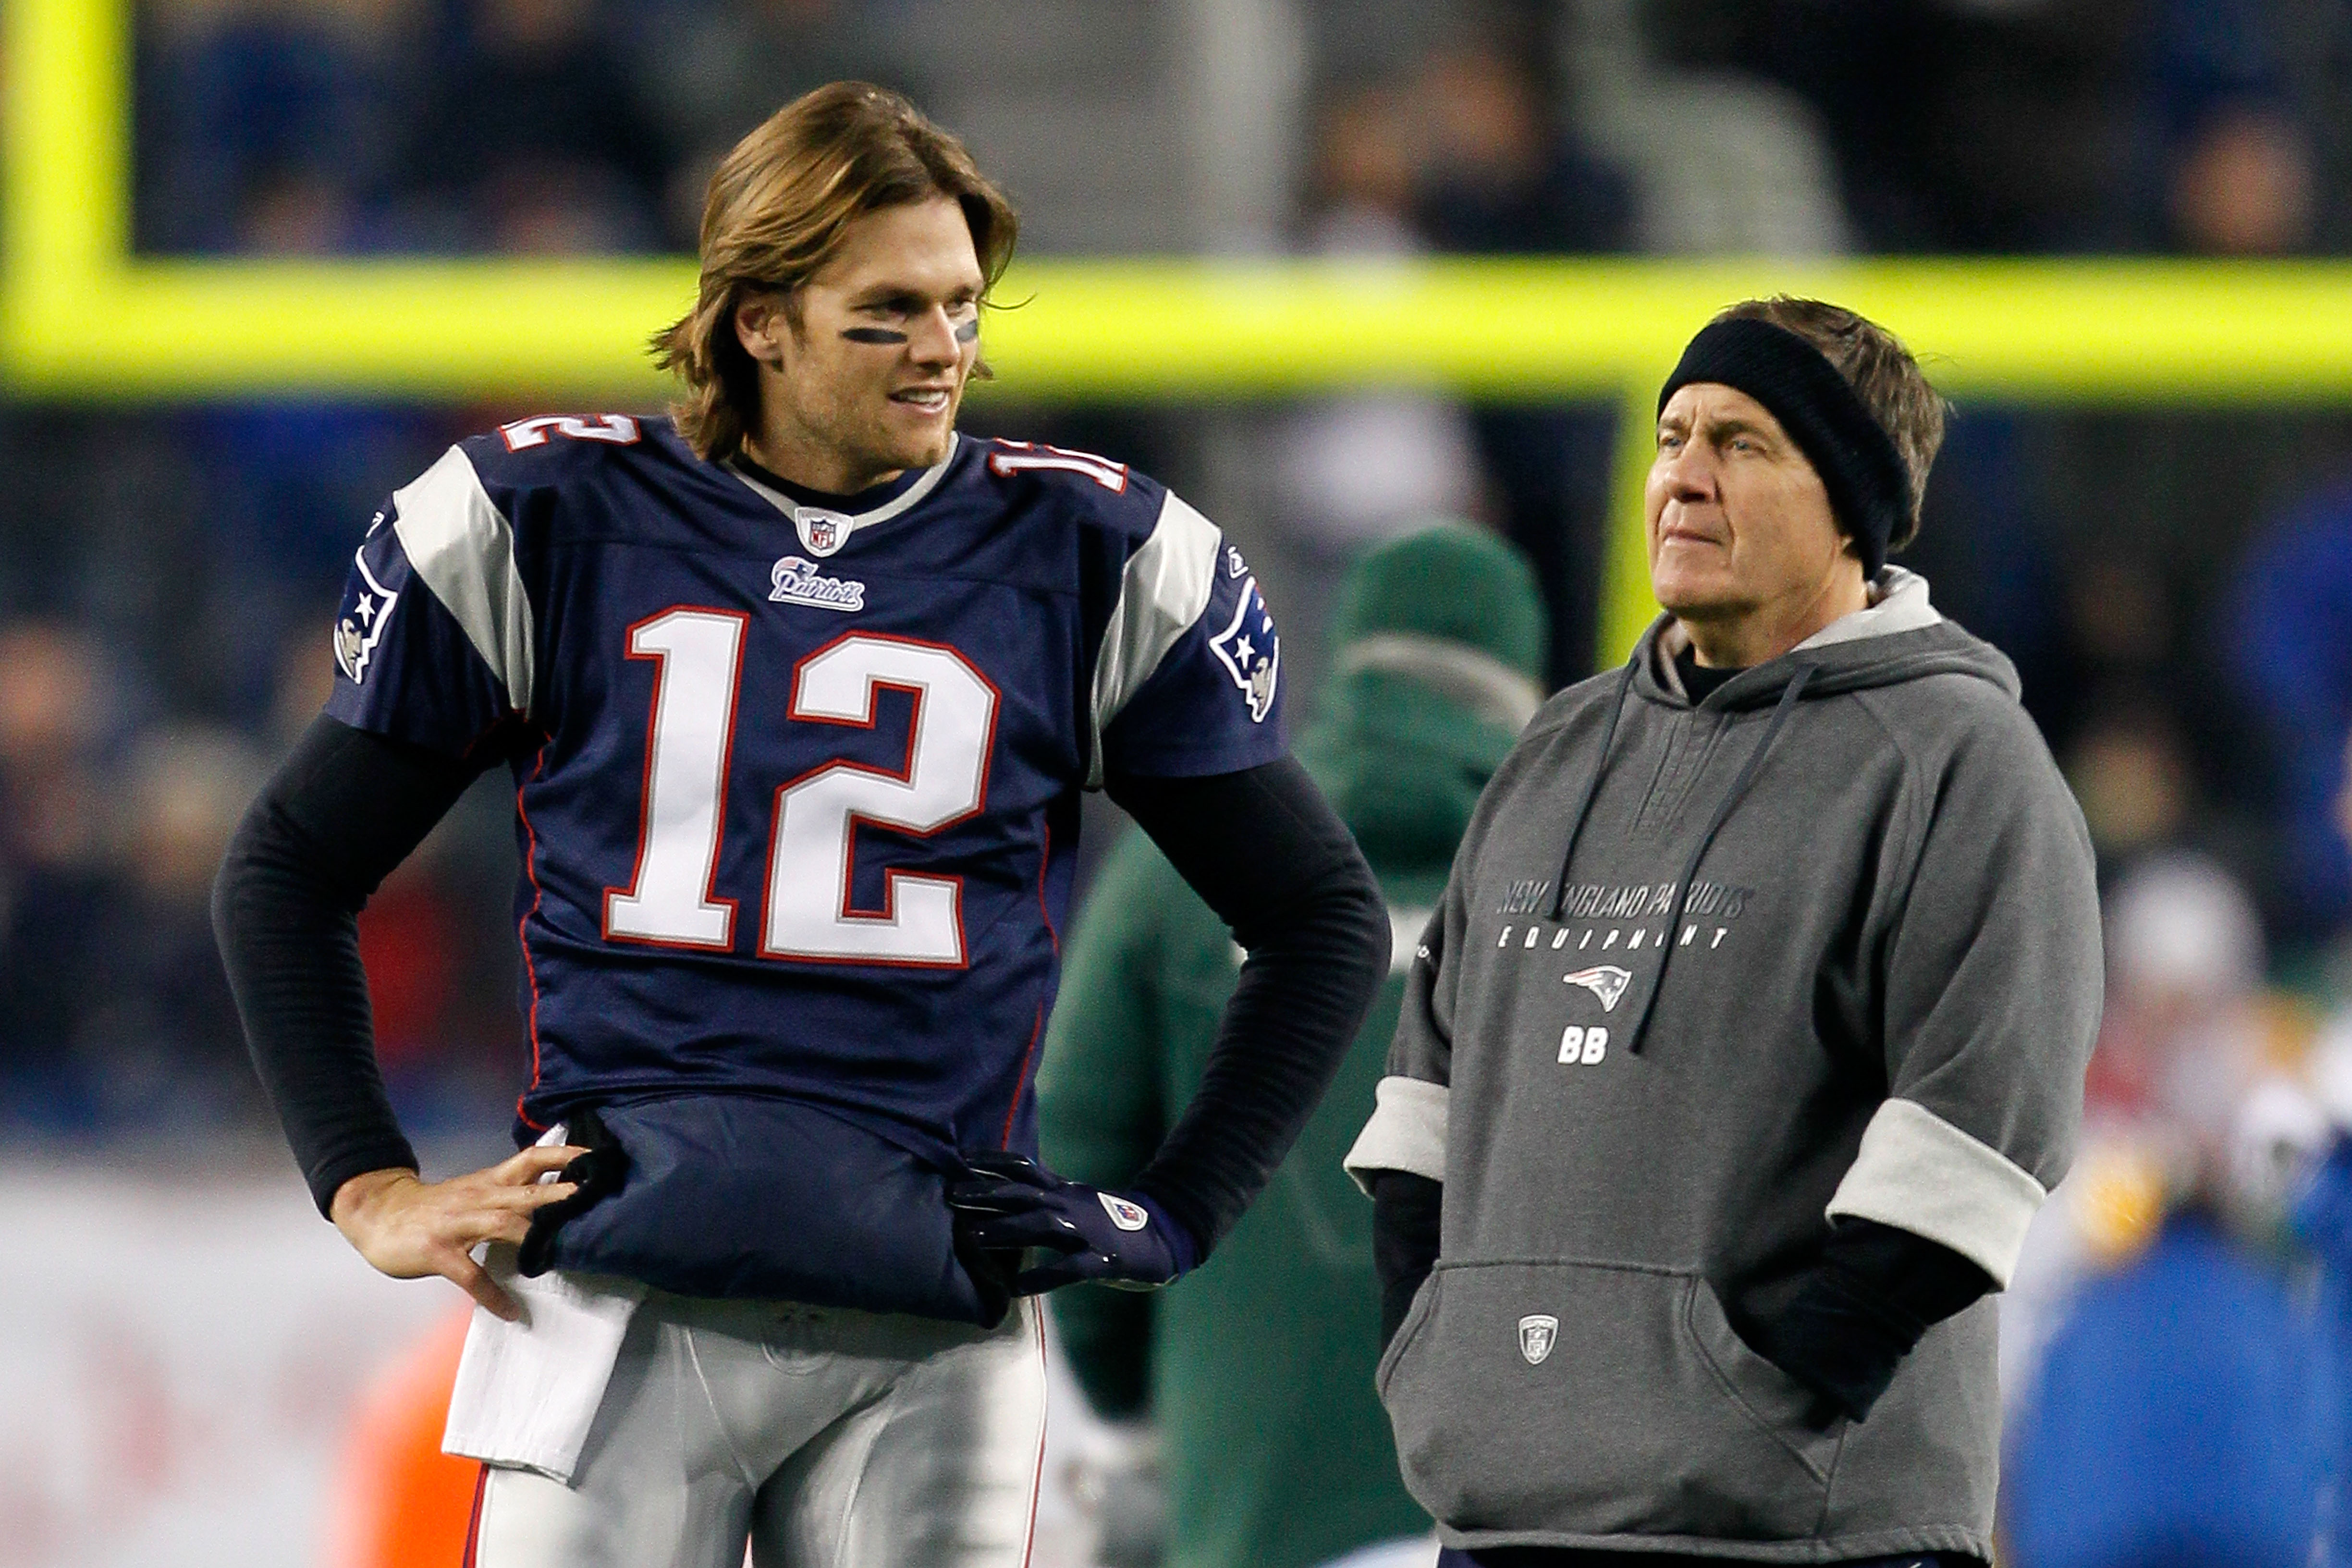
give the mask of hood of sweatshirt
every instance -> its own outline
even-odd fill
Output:
[[[1946,673],[1967,674],[1990,681],[2013,699],[2021,689],[2013,665],[2001,652],[1945,618],[1932,605],[1927,580],[1901,567],[1888,566],[1872,584],[1870,606],[1841,618],[1777,658],[1751,668],[1718,688],[1703,705],[1694,703],[1684,689],[1673,661],[1688,644],[1687,636],[1671,616],[1661,616],[1645,633],[1628,668],[1634,696],[1672,706],[1739,710],[1771,706],[1800,670],[1809,671],[1804,695],[1816,699]]]

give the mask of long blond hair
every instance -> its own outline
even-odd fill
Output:
[[[779,292],[787,321],[798,330],[798,290],[832,258],[854,219],[878,209],[948,197],[959,203],[970,228],[987,289],[992,289],[1012,258],[1019,220],[1009,201],[979,170],[964,145],[898,94],[863,82],[836,82],[807,93],[777,112],[737,143],[709,181],[700,231],[700,284],[696,308],[651,340],[656,363],[682,380],[685,394],[671,405],[677,428],[698,455],[709,460],[734,454],[758,412],[758,370],[735,334],[734,310],[748,291]]]

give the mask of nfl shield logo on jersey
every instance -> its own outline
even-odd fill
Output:
[[[1150,1223],[1149,1214],[1138,1205],[1108,1193],[1098,1193],[1098,1196],[1103,1206],[1116,1226],[1122,1231],[1132,1232],[1143,1230]]]
[[[1234,616],[1224,629],[1211,639],[1212,650],[1243,693],[1254,722],[1263,722],[1273,707],[1278,678],[1279,638],[1254,576],[1243,585]]]
[[[818,557],[829,556],[841,547],[849,533],[848,519],[839,514],[809,508],[800,508],[794,511],[794,521],[803,546]]]
[[[1520,1319],[1517,1325],[1520,1352],[1529,1365],[1540,1364],[1550,1352],[1556,1342],[1559,1321],[1555,1316],[1545,1314],[1530,1314]]]

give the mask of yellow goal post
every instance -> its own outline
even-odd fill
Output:
[[[1779,290],[1835,299],[1898,331],[1955,399],[2065,406],[2352,405],[2352,263],[2086,259],[1436,259],[1387,262],[1163,259],[1024,260],[1008,279],[985,332],[1003,393],[1044,402],[1150,403],[1280,398],[1376,386],[1417,386],[1507,401],[1615,400],[1623,411],[1612,489],[1601,656],[1619,658],[1651,615],[1637,503],[1657,384],[1688,335],[1725,302]],[[643,405],[661,392],[643,349],[649,332],[683,312],[695,289],[691,259],[207,259],[141,257],[131,250],[131,6],[126,0],[8,0],[0,43],[9,65],[0,212],[0,367],[11,396],[53,400],[200,398],[318,393],[440,399],[497,396]]]

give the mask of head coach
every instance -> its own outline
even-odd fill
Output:
[[[1486,791],[1415,963],[1376,1110],[1346,1163],[1372,1193],[1390,1343],[1378,1373],[1409,1489],[1438,1521],[1448,1563],[1528,1568],[1701,1561],[1950,1565],[1990,1559],[1998,1448],[1994,1306],[2033,1214],[2067,1163],[2101,994],[2098,914],[2088,836],[2001,655],[1934,610],[1926,582],[1885,559],[1912,535],[1946,408],[1907,351],[1886,331],[1840,307],[1784,298],[1732,306],[1697,333],[1663,389],[1645,502],[1651,583],[1664,611],[1624,668],[1564,690],[1538,713]]]

